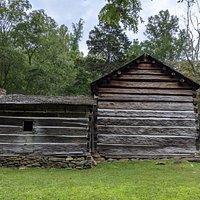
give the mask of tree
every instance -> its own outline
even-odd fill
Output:
[[[137,32],[138,28],[138,23],[139,19],[141,20],[139,13],[141,9],[141,4],[140,0],[105,0],[107,1],[106,5],[102,8],[99,14],[99,17],[100,21],[103,21],[111,25],[117,25],[121,23],[124,27],[125,29],[130,28],[128,29],[135,31],[133,32]]]
[[[82,37],[83,33],[83,26],[84,22],[81,18],[77,24],[72,23],[73,32],[70,34],[71,38],[71,49],[72,51],[76,51],[79,52],[79,43]]]
[[[106,23],[102,22],[100,22],[98,26],[95,26],[93,30],[89,32],[89,39],[87,42],[88,47],[89,51],[89,56],[95,56],[99,59],[103,59],[105,68],[101,70],[103,73],[108,72],[113,69],[117,66],[120,65],[126,61],[127,57],[128,50],[130,45],[130,42],[128,38],[119,25],[115,26],[116,25],[110,25]]]
[[[196,76],[196,79],[199,79],[200,75],[200,67],[199,69],[200,63],[199,65],[200,61],[200,4],[198,0],[183,0],[179,2],[181,2],[185,3],[187,11],[184,19],[185,23],[185,28],[182,32],[183,36],[184,34],[184,39],[185,43],[184,44],[184,55],[188,63],[192,70],[194,76]]]
[[[15,27],[15,31],[13,36],[15,39],[15,43],[18,48],[20,47],[25,53],[28,57],[28,61],[31,66],[32,62],[32,58],[36,51],[41,47],[43,42],[48,35],[50,31],[52,31],[57,27],[56,22],[45,14],[44,10],[35,10],[33,11],[32,11],[28,14],[27,15],[24,21],[20,23]]]
[[[19,50],[14,47],[14,40],[12,36],[16,33],[15,27],[19,24],[23,22],[27,15],[27,11],[31,8],[31,6],[28,0],[19,0],[13,1],[7,0],[3,0],[1,1],[0,2],[0,87],[8,90],[8,92],[13,91],[18,91],[17,89],[19,88],[18,81],[22,81],[23,78],[22,73],[23,72],[25,67],[24,60],[24,56]],[[18,75],[16,78],[16,74]],[[22,88],[23,84],[21,84]]]
[[[175,16],[171,16],[168,10],[164,11],[160,11],[158,15],[152,16],[148,18],[148,22],[146,26],[146,30],[144,34],[146,35],[147,39],[139,44],[138,41],[134,41],[134,45],[133,54],[138,54],[137,52],[138,52],[148,53],[161,60],[169,63],[172,64],[176,63],[181,58],[183,45],[183,36],[179,31],[179,19]]]

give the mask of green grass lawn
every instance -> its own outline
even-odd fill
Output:
[[[21,200],[30,199],[36,200],[40,199],[45,200],[49,199],[54,200],[78,199],[82,200],[86,199],[103,200],[121,200],[127,199],[140,200],[162,200],[166,199],[183,200],[200,200],[200,163],[190,163],[185,161],[180,164],[172,164],[174,161],[166,161],[167,165],[156,165],[157,161],[129,161],[127,162],[103,163],[91,169],[83,170],[51,169],[25,169],[21,170],[16,168],[0,168],[0,200],[10,200],[14,199]]]

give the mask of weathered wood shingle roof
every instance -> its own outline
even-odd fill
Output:
[[[14,94],[10,95],[0,96],[0,104],[57,104],[76,105],[93,105],[95,104],[95,100],[91,97],[79,96],[49,96],[31,95]]]

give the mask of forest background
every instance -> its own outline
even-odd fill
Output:
[[[198,82],[200,81],[200,7],[199,0],[181,0],[177,1],[178,5],[186,10],[182,19],[170,14],[169,10],[162,10],[155,15],[149,16],[148,20],[145,24],[145,39],[141,41],[137,39],[130,41],[127,35],[127,30],[132,31],[133,34],[137,34],[139,25],[143,20],[140,15],[143,5],[140,0],[105,0],[105,4],[102,8],[99,14],[99,22],[89,33],[87,43],[89,53],[85,56],[80,50],[79,45],[83,35],[84,27],[84,22],[81,18],[78,22],[72,22],[72,27],[68,27],[64,24],[60,25],[52,18],[46,14],[44,10],[33,10],[31,3],[27,0],[0,0],[0,88],[6,89],[8,93],[13,93],[43,95],[90,95],[90,83],[143,53],[147,53],[166,63],[187,76]]]

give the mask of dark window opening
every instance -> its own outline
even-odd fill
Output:
[[[33,131],[33,121],[24,121],[23,126],[23,131]]]

